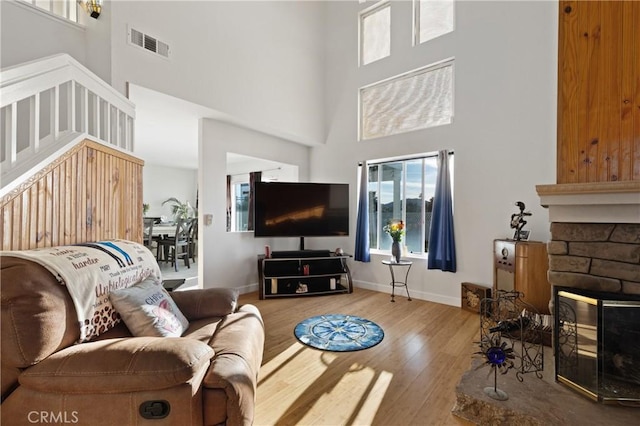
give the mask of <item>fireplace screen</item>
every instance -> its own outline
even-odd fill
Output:
[[[554,304],[556,321],[554,327],[556,375],[557,380],[595,400],[607,403],[623,403],[640,404],[640,300],[636,297],[556,287]]]

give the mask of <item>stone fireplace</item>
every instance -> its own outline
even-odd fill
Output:
[[[597,332],[593,333],[592,322],[585,320],[585,316],[591,320],[599,315],[609,319],[617,307],[615,301],[640,300],[640,180],[591,184],[537,185],[542,206],[548,207],[551,235],[548,245],[550,264],[548,275],[553,290],[562,288],[565,292],[596,295],[603,300],[600,308],[574,306],[576,335],[580,334],[588,339],[577,340],[582,346],[576,348],[576,353],[597,352]],[[542,379],[530,378],[520,382],[514,374],[499,375],[498,387],[509,394],[508,401],[496,401],[482,392],[487,383],[487,372],[481,368],[482,360],[475,359],[456,388],[457,400],[453,413],[476,424],[509,424],[532,425],[565,424],[604,424],[617,425],[636,424],[639,413],[638,403],[633,401],[617,401],[611,404],[595,403],[582,392],[559,380],[555,366],[557,355],[552,352],[557,348],[545,347],[545,361]],[[598,360],[606,360],[618,354],[604,351],[591,356],[590,362],[571,363],[574,354],[567,350],[565,359],[573,369],[563,373],[567,381],[579,381],[574,373],[583,373],[590,365],[596,367],[586,377],[610,374],[611,368]],[[632,382],[637,373],[638,346],[630,346],[631,356],[617,356],[619,362],[627,368],[632,361],[631,385],[637,391],[640,384]],[[634,313],[629,321],[626,309],[623,313],[623,333],[627,330],[640,330]],[[620,326],[611,331],[606,324],[601,330],[604,337],[604,346],[609,346],[612,338],[617,338]],[[592,384],[588,379],[582,386],[589,389]],[[605,379],[608,385],[613,382],[608,375]],[[562,300],[558,305],[572,303]],[[625,390],[626,396],[635,394]],[[563,328],[571,327],[564,321]],[[625,336],[625,343],[631,340]],[[582,329],[578,332],[578,323]]]
[[[593,400],[604,403],[640,406],[640,326],[640,297],[618,293],[594,292],[573,288],[555,287],[554,342],[555,380]]]
[[[551,240],[548,244],[549,262],[549,282],[554,286],[570,287],[607,292],[640,295],[640,223],[571,223],[551,222]]]
[[[548,207],[551,235],[548,245],[549,261],[549,280],[552,286],[574,287],[589,290],[636,295],[640,295],[640,181],[627,181],[589,184],[572,184],[538,185],[537,189],[542,205]]]
[[[635,302],[640,301],[640,181],[587,184],[537,185],[542,205],[549,208],[549,214],[551,237],[548,243],[549,263],[548,277],[556,296],[560,288],[579,295],[586,294],[599,300],[599,294],[606,300],[617,299]],[[606,334],[611,325],[597,327],[598,320],[594,320],[594,345],[602,347],[603,343],[612,339]],[[629,379],[640,395],[640,379],[634,374]],[[635,363],[640,364],[640,353],[623,354]],[[563,319],[556,318],[555,331],[566,326]],[[599,360],[593,364],[596,370],[593,375],[598,375],[603,363]],[[633,371],[640,371],[640,365],[636,365]],[[554,355],[558,361],[558,346]],[[592,327],[581,323],[581,327]]]

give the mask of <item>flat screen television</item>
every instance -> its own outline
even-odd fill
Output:
[[[254,218],[254,237],[308,237],[331,236],[349,236],[349,185],[337,183],[268,182],[256,182],[254,190],[255,201]]]

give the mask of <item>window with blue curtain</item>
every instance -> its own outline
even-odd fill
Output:
[[[370,249],[390,252],[392,240],[382,229],[391,220],[402,220],[405,224],[405,234],[402,240],[402,244],[406,245],[408,252],[417,255],[426,255],[429,251],[429,238],[438,170],[438,162],[437,153],[386,161],[382,160],[368,163],[367,170],[368,232]],[[454,156],[452,152],[448,157],[449,167],[452,173]]]

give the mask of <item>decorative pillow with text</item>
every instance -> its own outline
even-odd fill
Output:
[[[109,294],[111,302],[128,328],[134,336],[180,337],[188,327],[189,323],[166,290],[158,283],[152,279],[148,279],[129,287],[116,290]]]

